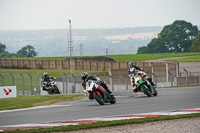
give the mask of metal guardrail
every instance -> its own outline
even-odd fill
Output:
[[[41,82],[42,77],[38,74],[33,75],[29,74],[25,74],[19,73],[21,74],[15,74],[9,73],[7,74],[0,74],[0,86],[17,86],[17,95],[39,95],[41,94],[42,82]],[[59,89],[62,94],[77,93],[83,92],[82,85],[82,81],[80,77],[71,76],[67,75],[64,73],[60,73],[61,77],[61,79],[57,80],[58,86]],[[152,72],[153,81],[157,87],[172,86],[177,86],[180,81],[178,78],[182,78],[181,81],[181,85],[189,85],[193,84],[200,85],[200,75],[198,81],[196,81],[198,77],[195,80],[195,84],[192,80],[190,76],[189,78],[189,73],[185,68],[184,72],[185,70],[186,77],[176,77],[170,72],[168,72],[170,80],[169,81],[171,82],[157,82],[157,78],[161,78],[157,76],[153,73]],[[124,90],[132,89],[132,87],[128,75],[120,75],[123,77],[119,79],[114,77],[110,74],[108,79],[108,83],[109,89],[113,91]],[[185,78],[187,80],[182,80]],[[104,82],[104,79],[100,79],[103,80]]]

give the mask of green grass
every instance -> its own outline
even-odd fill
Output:
[[[200,62],[200,55],[196,55],[196,56],[185,57],[177,59],[171,59],[167,61],[178,62]]]
[[[109,55],[105,57],[113,58],[116,61],[122,61],[120,62],[129,61],[140,61],[156,59],[168,58],[177,57],[191,56],[191,57],[194,56],[200,56],[200,53],[198,52],[194,53],[190,52],[192,53],[162,53],[146,54],[136,54],[120,55]],[[64,60],[70,57],[27,57],[25,58],[12,58],[15,59],[22,59],[39,60]],[[93,57],[97,57],[95,56],[74,56],[74,58]],[[190,61],[190,57],[188,58]],[[104,56],[103,54],[102,56]]]
[[[8,133],[38,133],[55,132],[64,132],[77,130],[86,129],[90,129],[104,127],[116,126],[130,124],[139,124],[149,122],[159,121],[168,120],[178,119],[185,118],[189,118],[200,117],[200,113],[198,113],[194,114],[179,115],[171,116],[156,117],[148,118],[141,118],[133,119],[119,120],[109,121],[105,121],[89,124],[73,125],[67,126],[63,126],[48,128],[35,129],[27,130],[19,130],[11,131]]]
[[[116,61],[142,61],[147,60],[160,59],[167,58],[180,57],[189,56],[193,57],[200,56],[200,53],[156,53],[152,54],[134,54],[130,55],[132,54],[128,55],[110,55],[105,57],[113,58]]]
[[[32,75],[36,75],[38,74],[42,76],[44,72],[48,72],[49,75],[57,78],[61,78],[61,76],[62,78],[61,73],[66,73],[64,74],[70,75],[70,70],[43,70],[27,69],[0,69],[0,74],[8,74],[12,73],[13,74],[17,74],[19,75],[21,73],[25,75],[31,74]],[[91,75],[104,76],[108,75],[108,72],[106,71],[88,71],[88,74]],[[84,70],[76,70],[75,72],[74,70],[74,74],[76,77],[80,77],[80,75],[83,71],[84,73]]]
[[[46,105],[54,103],[60,101],[70,101],[79,99],[87,97],[81,94],[70,94],[68,95],[38,95],[26,96],[18,95],[17,97],[13,98],[6,98],[0,99],[0,110],[5,110],[18,109],[23,108],[32,107],[40,105]]]

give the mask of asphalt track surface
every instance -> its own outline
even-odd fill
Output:
[[[140,93],[136,94],[136,95],[130,90],[118,92],[114,92],[117,98],[117,103],[112,105],[110,104],[100,105],[94,100],[90,100],[86,99],[79,101],[67,103],[57,103],[56,105],[50,106],[24,109],[18,110],[4,111],[0,111],[0,126],[12,125],[21,124],[34,123],[62,121],[68,121],[73,120],[100,117],[112,116],[123,115],[154,112],[175,110],[184,109],[200,108],[200,86],[198,87],[192,87],[170,88],[164,88],[158,89],[158,96],[154,97],[148,97]]]

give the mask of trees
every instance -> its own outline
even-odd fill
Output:
[[[28,45],[22,48],[22,49],[17,52],[17,54],[18,54],[24,57],[35,57],[37,54],[35,51],[34,47],[30,45]]]
[[[192,44],[190,48],[190,51],[193,52],[200,52],[200,31],[197,36],[196,35],[195,39]]]
[[[5,51],[6,47],[7,46],[1,43],[0,44],[0,53],[6,52]]]
[[[29,45],[28,45],[24,47],[20,50],[16,53],[18,54],[12,53],[8,53],[10,52],[5,51],[6,47],[7,46],[1,43],[0,44],[0,58],[4,58],[19,57],[33,57],[37,55],[37,53],[35,51],[33,46]]]
[[[172,25],[167,25],[163,28],[161,32],[158,36],[158,38],[155,38],[148,44],[146,49],[143,47],[144,50],[142,52],[145,53],[161,53],[180,52],[189,52],[192,43],[198,33],[198,29],[197,26],[194,26],[190,23],[183,20],[176,20],[176,21],[171,24]],[[138,53],[142,53],[141,52],[141,48],[139,46]]]

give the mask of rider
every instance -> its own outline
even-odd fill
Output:
[[[47,72],[44,72],[43,75],[42,79],[43,85],[43,90],[45,91],[49,91],[45,88],[49,86],[50,80],[51,79],[56,79],[53,77],[49,76]]]
[[[105,82],[98,80],[98,79],[95,74],[95,76],[89,76],[87,72],[83,72],[82,74],[81,72],[81,77],[83,81],[82,85],[85,91],[86,87],[86,82],[89,80],[93,80],[98,81],[98,84],[102,86],[110,95],[113,95],[111,91],[110,91],[108,87],[105,83]]]
[[[134,73],[134,74],[138,73],[136,74],[140,76],[143,77],[141,76],[146,76],[147,81],[148,80],[151,84],[151,86],[155,88],[155,84],[153,82],[151,77],[149,76],[148,75],[147,77],[145,72],[143,72],[143,69],[135,65],[136,64],[132,61],[131,60],[128,64],[129,67],[128,72],[129,76]],[[133,90],[135,93],[139,91],[136,87],[135,83],[134,82],[134,78],[130,79],[131,81],[132,87],[133,85]]]

